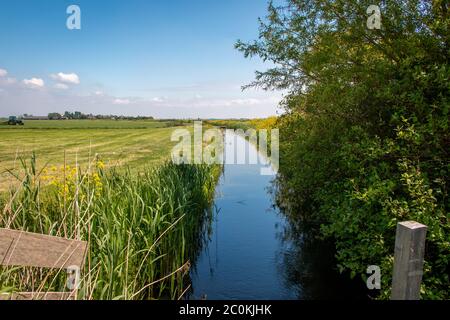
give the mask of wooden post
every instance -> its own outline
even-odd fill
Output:
[[[425,245],[427,226],[414,221],[400,222],[397,226],[395,245],[394,267],[393,274],[391,300],[420,300],[420,286],[422,281],[424,257]]]

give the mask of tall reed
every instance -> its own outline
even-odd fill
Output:
[[[104,169],[103,162],[96,159],[83,172],[78,166],[71,168],[67,166],[38,169],[34,155],[30,161],[22,161],[22,173],[15,176],[20,180],[20,185],[13,187],[0,197],[0,227],[8,228],[89,241],[89,248],[82,276],[78,299],[178,299],[185,291],[189,283],[188,271],[202,244],[211,214],[209,209],[213,200],[215,186],[220,173],[219,166],[195,165],[177,165],[167,162],[158,167],[146,169],[138,175],[130,170]],[[2,268],[0,276],[0,291],[40,291],[65,290],[65,271],[24,268]]]

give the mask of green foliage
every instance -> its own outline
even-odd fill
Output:
[[[286,113],[277,121],[281,131],[279,188],[281,201],[290,208],[289,215],[306,223],[316,225],[322,236],[334,239],[339,270],[364,277],[368,265],[381,265],[383,274],[383,289],[379,298],[389,297],[394,247],[395,228],[398,221],[415,220],[428,225],[425,271],[421,297],[429,299],[450,299],[450,223],[448,189],[450,165],[448,119],[450,88],[449,46],[450,28],[449,2],[443,1],[390,1],[381,3],[382,30],[368,30],[366,25],[368,1],[298,1],[292,0],[279,7],[270,4],[267,19],[261,22],[259,41],[247,44],[239,41],[236,46],[247,56],[258,55],[276,66],[268,71],[257,73],[255,82],[250,85],[270,89],[286,89],[288,93],[283,103]]]
[[[243,130],[254,129],[258,130],[263,129],[269,130],[275,127],[277,121],[276,117],[272,116],[267,118],[258,119],[244,120],[210,120],[206,121],[206,123],[213,126],[226,127],[229,129],[234,129],[236,130],[241,129]]]

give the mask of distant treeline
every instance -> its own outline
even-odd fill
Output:
[[[150,116],[135,116],[137,117],[130,116],[126,116],[120,115],[122,116],[112,115],[101,115],[85,114],[79,111],[71,112],[67,111],[63,114],[55,112],[47,114],[47,117],[43,116],[36,116],[24,114],[22,118],[31,120],[36,119],[60,120],[75,119],[101,119],[122,120],[154,120],[154,117]]]

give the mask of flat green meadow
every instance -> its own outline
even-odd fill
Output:
[[[82,167],[87,165],[90,159],[97,157],[103,161],[106,167],[127,167],[137,170],[144,167],[152,166],[168,158],[171,150],[175,143],[171,141],[171,134],[175,127],[184,124],[178,121],[136,120],[37,120],[25,121],[25,126],[14,126],[0,125],[0,191],[13,179],[9,171],[16,171],[21,167],[20,159],[29,159],[35,152],[38,168],[45,166],[49,168],[66,165],[73,166],[77,163]]]

